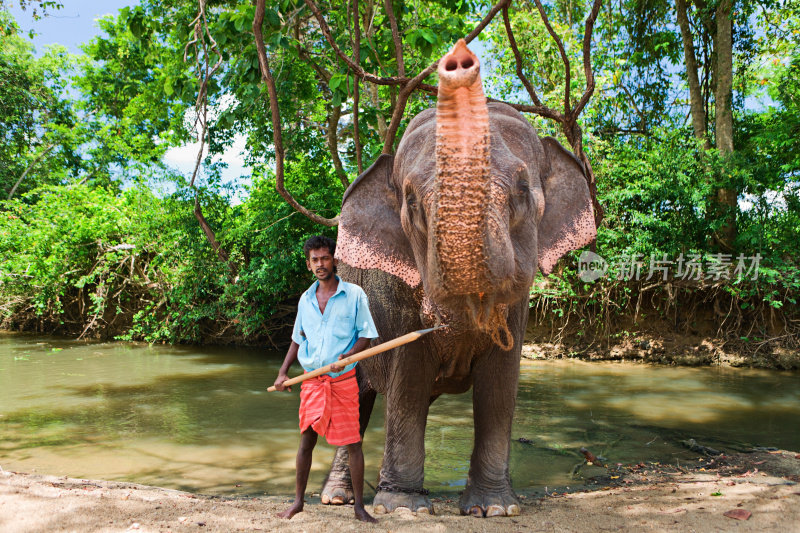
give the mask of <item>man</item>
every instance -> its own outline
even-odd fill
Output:
[[[288,369],[298,360],[306,372],[312,371],[364,350],[369,346],[370,339],[378,336],[368,306],[366,295],[359,286],[342,281],[335,273],[338,260],[334,258],[335,241],[323,236],[314,236],[303,245],[307,267],[318,279],[300,298],[291,344],[274,385],[277,390],[292,390],[282,385],[288,378]],[[356,519],[367,522],[376,522],[363,506],[363,486],[364,464],[359,427],[358,387],[353,363],[344,368],[335,365],[335,371],[304,382],[301,386],[300,422],[301,438],[296,460],[296,493],[293,505],[277,516],[288,519],[303,510],[305,493],[312,459],[312,452],[319,434],[324,435],[331,445],[348,446],[350,471],[354,495],[354,508]]]

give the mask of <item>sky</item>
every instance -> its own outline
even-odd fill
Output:
[[[38,34],[32,39],[38,53],[43,52],[43,47],[50,44],[60,44],[66,46],[70,52],[76,54],[81,53],[78,45],[88,41],[99,32],[94,20],[107,14],[114,14],[120,9],[127,6],[135,5],[139,2],[128,0],[62,0],[64,8],[52,11],[45,17],[37,21],[33,21],[31,8],[24,11],[18,7],[18,2],[12,1],[7,3],[12,6],[9,10],[15,18],[23,31],[33,30]]]
[[[19,2],[12,0],[6,4],[22,30],[26,33],[32,29],[35,33],[33,40],[37,55],[43,54],[46,45],[57,44],[65,46],[71,54],[81,54],[80,45],[89,41],[100,32],[95,21],[105,15],[116,14],[122,7],[138,5],[138,0],[60,0],[65,6],[58,10],[51,10],[48,15],[38,20],[33,20],[31,8],[24,11],[18,7]],[[241,155],[245,145],[245,137],[236,137],[232,146],[218,159],[228,164],[228,168],[222,173],[223,182],[238,181],[239,176],[250,176],[251,170],[243,165]],[[196,142],[179,147],[172,148],[164,155],[164,162],[180,171],[188,178],[193,172],[199,146]]]

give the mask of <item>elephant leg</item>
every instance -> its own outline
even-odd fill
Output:
[[[475,442],[471,459],[468,482],[459,504],[461,513],[479,517],[490,516],[512,516],[520,513],[519,502],[512,489],[509,468],[511,427],[515,405],[519,372],[519,348],[504,353],[495,347],[493,351],[478,360],[473,368],[473,402],[475,433]]]
[[[432,358],[422,353],[408,350],[412,353],[398,354],[395,360],[402,361],[403,365],[392,372],[392,378],[386,393],[386,441],[378,491],[373,502],[374,512],[380,514],[392,512],[398,509],[407,509],[413,512],[433,514],[433,506],[424,487],[424,461],[425,457],[424,438],[428,409],[431,402],[431,390],[433,378]]]
[[[350,475],[348,446],[339,446],[336,452],[328,475],[321,491],[321,504],[342,505],[354,502],[354,494]],[[362,372],[357,368],[357,375],[359,386],[359,414],[360,432],[362,441],[372,412],[377,393],[369,386]]]

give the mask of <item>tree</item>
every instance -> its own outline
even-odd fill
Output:
[[[348,25],[337,32],[332,30],[321,9],[311,0],[305,0],[305,5],[313,14],[318,28],[329,48],[321,51],[322,56],[333,56],[334,60],[346,64],[346,79],[352,76],[357,87],[359,80],[377,86],[389,86],[392,99],[392,118],[383,141],[383,153],[393,153],[397,132],[404,117],[409,99],[417,90],[434,93],[436,88],[422,82],[435,71],[438,60],[414,70],[412,78],[407,76],[408,59],[417,59],[414,46],[406,47],[401,35],[404,24],[403,16],[398,17],[390,1],[385,3],[384,14],[391,29],[390,41],[394,57],[392,76],[378,75],[361,65],[361,48],[357,40],[353,42],[353,49],[357,51],[352,58],[344,52],[345,48],[335,36],[348,35]],[[560,38],[551,27],[541,2],[536,0],[540,16],[559,49],[565,67],[564,112],[548,108],[542,104],[532,86],[523,73],[520,54],[515,42],[508,15],[509,0],[502,0],[490,8],[487,13],[464,38],[469,43],[488,26],[498,13],[502,11],[509,40],[517,65],[517,73],[533,101],[533,105],[514,105],[517,109],[539,113],[560,123],[576,154],[583,162],[590,189],[594,192],[594,179],[590,164],[582,149],[582,135],[576,119],[586,105],[594,89],[594,83],[590,57],[590,48],[592,29],[599,10],[600,0],[596,0],[586,21],[583,45],[584,70],[587,88],[575,104],[570,100],[570,65]],[[263,32],[264,21],[268,12],[277,18],[277,13],[266,8],[265,0],[257,0],[253,26],[262,78],[267,89],[270,103],[276,161],[276,185],[282,196],[296,209],[316,222],[328,226],[336,225],[339,219],[322,217],[302,206],[285,188],[283,174],[283,146],[279,98],[268,55]],[[351,35],[361,36],[361,12],[357,1],[348,6],[347,22],[351,21],[355,28]],[[321,78],[331,88],[335,79],[322,73]],[[429,43],[435,41],[424,30],[418,32]],[[602,219],[602,210],[595,200],[596,218]],[[430,15],[437,11],[436,6],[425,6],[432,10],[423,14]],[[377,53],[376,67],[384,68]],[[430,48],[422,47],[422,52],[425,57]],[[355,130],[354,136],[359,139],[360,133]],[[342,84],[337,81],[334,90]],[[328,8],[327,13],[336,12]],[[354,107],[354,118],[358,112]]]
[[[689,88],[690,106],[694,135],[707,146],[711,146],[712,133],[709,128],[708,90],[704,98],[701,92],[698,68],[703,67],[707,83],[709,71],[712,77],[711,83],[714,99],[714,126],[713,131],[714,145],[723,158],[729,158],[734,152],[733,94],[734,62],[733,0],[719,0],[710,5],[704,0],[695,0],[695,10],[691,13],[686,0],[676,0],[676,18],[681,31],[684,51],[684,61]],[[736,221],[738,190],[731,187],[721,187],[715,190],[716,205],[725,213],[725,221],[715,235],[716,244],[729,251],[733,250],[737,232]],[[695,44],[699,40],[703,48],[705,63],[700,65],[695,54]],[[748,18],[739,16],[746,25]],[[692,16],[696,22],[691,23]]]
[[[32,45],[20,35],[19,27],[7,13],[0,11],[0,78],[3,82],[0,86],[0,186],[8,198],[45,183],[59,183],[69,176],[74,168],[76,158],[71,146],[63,140],[68,137],[75,120],[72,104],[65,96],[65,75],[72,63],[72,59],[63,47],[52,47],[41,59],[34,58]],[[57,155],[67,161],[69,165],[59,165],[54,162]]]

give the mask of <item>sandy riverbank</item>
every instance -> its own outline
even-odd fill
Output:
[[[436,514],[432,516],[403,512],[378,516],[378,524],[370,527],[352,519],[352,507],[322,506],[317,498],[311,497],[305,511],[290,521],[279,520],[274,514],[286,507],[289,497],[212,497],[129,483],[83,480],[0,471],[0,531],[7,533],[19,532],[90,531],[195,532],[218,531],[307,531],[480,532],[534,531],[549,532],[590,532],[595,531],[800,532],[800,453],[784,451],[758,452],[700,459],[689,467],[643,464],[614,467],[597,478],[598,488],[565,494],[558,488],[553,492],[524,494],[521,517],[481,519],[459,516],[455,501],[439,497],[434,499]]]

